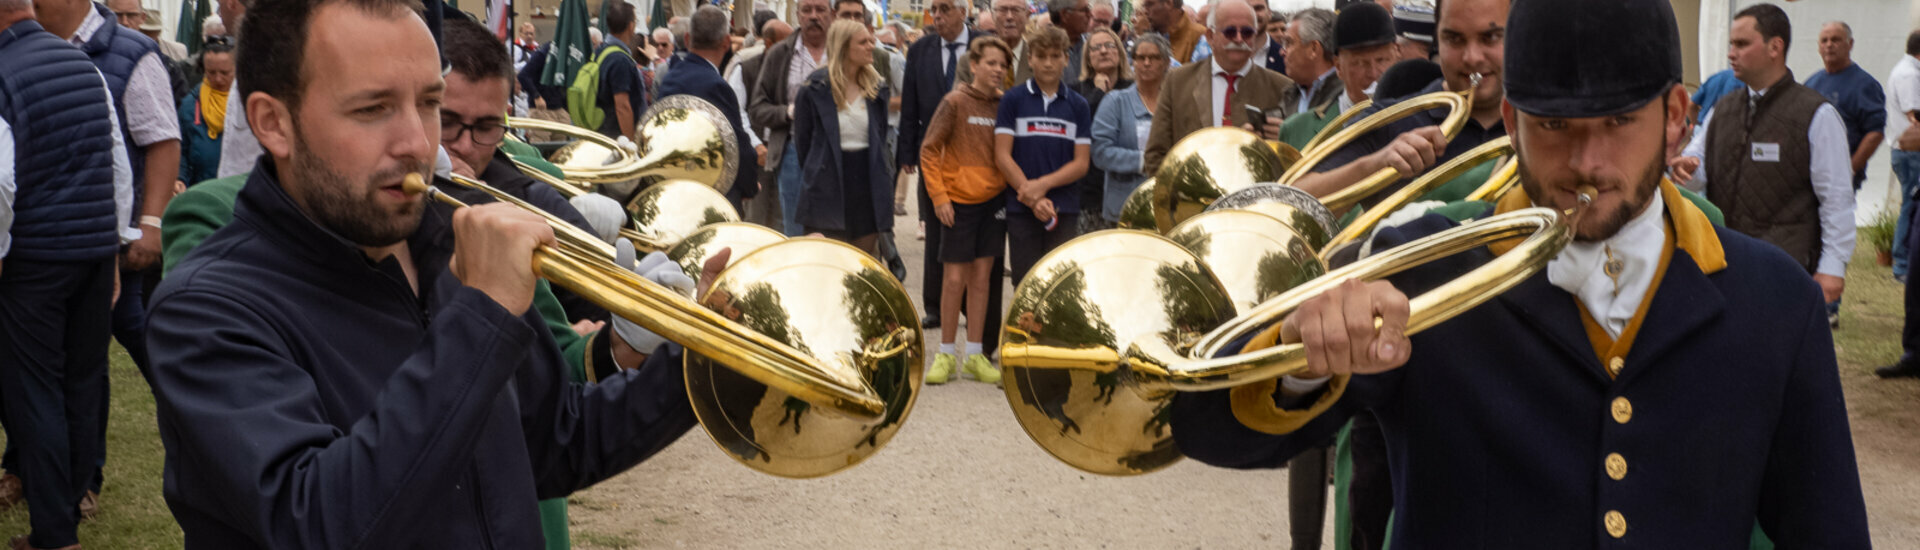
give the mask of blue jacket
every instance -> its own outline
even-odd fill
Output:
[[[953,83],[946,80],[942,52],[944,40],[937,32],[929,32],[908,48],[901,91],[901,108],[896,151],[898,167],[919,166],[922,142],[935,112],[947,93],[953,90]],[[955,81],[967,62],[963,56],[955,61]],[[963,30],[962,40],[970,40],[982,35],[971,29]],[[932,216],[923,212],[922,216]]]
[[[188,94],[180,99],[177,109],[182,138],[179,174],[178,178],[190,186],[208,180],[216,179],[220,161],[221,139],[211,137],[200,108],[200,87],[195,85]]]
[[[113,108],[98,71],[82,53],[29,19],[16,22],[0,32],[0,115],[10,126],[16,154],[13,176],[17,187],[12,206],[15,214],[7,257],[41,261],[89,261],[109,259],[116,254],[119,242],[116,219],[114,159]]]
[[[742,199],[755,197],[758,191],[758,166],[755,161],[750,137],[740,118],[741,109],[738,98],[716,68],[700,56],[689,56],[675,60],[672,70],[666,72],[659,84],[659,98],[682,94],[690,95],[711,103],[726,115],[727,123],[731,125],[741,155],[736,176],[726,195],[738,207]]]
[[[839,121],[827,70],[822,68],[810,75],[795,100],[791,134],[801,161],[803,189],[796,211],[800,222],[804,227],[831,230],[845,230],[844,173],[863,168],[843,166]],[[893,223],[892,207],[893,183],[886,156],[889,91],[883,80],[875,97],[866,101],[869,115],[867,169],[875,221],[880,232],[891,231]]]
[[[674,441],[694,424],[675,350],[656,349],[646,365],[584,386],[570,382],[568,368],[536,309],[514,316],[479,291],[461,284],[447,269],[453,245],[447,207],[429,201],[416,231],[407,239],[418,278],[417,298],[395,258],[370,263],[358,247],[314,223],[279,186],[271,160],[263,158],[236,200],[233,220],[192,251],[156,290],[148,326],[158,424],[166,451],[165,496],[191,548],[536,548],[543,544],[536,501],[568,494],[623,471]]]
[[[1092,131],[1091,164],[1105,172],[1104,189],[1101,210],[1103,218],[1111,222],[1117,222],[1127,197],[1149,176],[1140,172],[1142,166],[1146,132],[1152,121],[1152,113],[1145,108],[1135,85],[1114,91],[1106,95],[1094,117]]]
[[[134,182],[133,188],[135,209],[139,209],[144,193],[145,170],[145,147],[137,145],[132,138],[124,100],[124,92],[133,71],[141,59],[148,55],[160,56],[157,44],[151,39],[139,33],[116,24],[115,16],[103,3],[90,6],[107,20],[81,49],[89,56],[106,80],[113,99]],[[129,221],[129,226],[138,226],[137,216]]]
[[[1180,450],[1205,463],[1234,468],[1275,468],[1300,451],[1322,444],[1357,410],[1373,410],[1385,433],[1394,489],[1396,547],[1441,548],[1745,548],[1756,521],[1781,548],[1865,548],[1869,545],[1863,501],[1830,332],[1818,287],[1778,248],[1723,228],[1715,228],[1727,267],[1707,275],[1688,252],[1676,248],[1617,379],[1610,379],[1593,350],[1574,298],[1540,273],[1484,305],[1412,338],[1412,361],[1395,371],[1354,377],[1331,407],[1291,434],[1275,436],[1253,431],[1236,421],[1227,391],[1179,395],[1172,406],[1172,428]],[[1411,295],[1487,261],[1492,255],[1483,247],[1395,276],[1392,281]],[[1412,223],[1380,232],[1377,251],[1454,225],[1431,213]],[[1624,515],[1625,538],[1614,539],[1602,525],[1609,510]],[[1611,452],[1624,457],[1624,476],[1613,480],[1602,463]]]

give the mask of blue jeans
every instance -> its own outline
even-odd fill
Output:
[[[783,219],[783,233],[789,237],[804,235],[804,227],[798,222],[797,207],[803,188],[800,162],[795,145],[790,137],[780,161],[778,183]]]
[[[1893,170],[1899,185],[1900,208],[1895,232],[1896,238],[1892,248],[1893,261],[1892,272],[1897,277],[1904,277],[1908,272],[1910,250],[1905,237],[1908,233],[1917,206],[1913,194],[1920,185],[1920,152],[1893,150],[1891,159]]]

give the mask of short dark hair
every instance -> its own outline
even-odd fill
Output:
[[[1772,4],[1762,3],[1747,7],[1735,14],[1734,21],[1747,16],[1755,19],[1755,27],[1762,37],[1763,42],[1778,38],[1783,41],[1783,52],[1790,48],[1791,42],[1791,26],[1787,14],[1779,7]]]
[[[516,75],[504,44],[482,25],[464,18],[447,18],[443,23],[443,54],[452,71],[472,80],[495,78],[514,80]]]
[[[1920,55],[1920,30],[1916,30],[1910,34],[1907,40],[1906,51],[1907,55]]]
[[[837,12],[840,5],[843,4],[851,3],[859,5],[863,12],[867,12],[867,8],[865,2],[861,0],[834,0],[831,10]]]
[[[241,97],[247,97],[256,92],[263,92],[284,102],[291,108],[297,108],[307,77],[303,75],[305,48],[313,17],[321,7],[334,4],[345,4],[368,14],[404,14],[416,17],[423,8],[419,0],[277,0],[253,3],[239,32],[239,44],[236,49],[236,69]]]
[[[714,5],[702,5],[691,14],[687,41],[694,50],[710,50],[728,47],[728,27],[731,19],[726,11]]]
[[[752,31],[757,36],[764,36],[764,32],[767,22],[777,18],[777,14],[771,10],[762,9],[754,12],[751,17],[752,23]]]
[[[620,33],[627,32],[635,23],[635,8],[626,1],[612,1],[612,5],[607,8],[606,24],[608,25],[607,29],[609,33]]]
[[[225,54],[231,56],[235,49],[231,40],[218,40],[216,41],[207,41],[204,45],[201,53],[193,57],[193,62],[194,68],[204,73],[205,71],[205,56],[213,54]],[[224,39],[229,37],[216,37]]]

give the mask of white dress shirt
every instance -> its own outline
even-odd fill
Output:
[[[223,178],[250,173],[263,150],[256,138],[251,132],[250,126],[245,110],[244,95],[240,93],[229,93],[224,131],[222,132],[220,165],[216,176]],[[237,76],[232,89],[240,89]]]
[[[144,147],[163,141],[180,139],[177,104],[173,99],[170,79],[158,53],[150,53],[140,58],[128,78],[121,100],[128,127],[127,132],[136,147]],[[77,47],[84,47],[105,25],[112,24],[96,10],[89,9],[81,25],[69,41]]]
[[[1644,211],[1629,221],[1613,236],[1601,241],[1569,243],[1547,266],[1549,282],[1573,295],[1612,338],[1618,339],[1646,297],[1659,266],[1660,258],[1667,244],[1664,201],[1660,192],[1654,192],[1650,203]],[[1618,279],[1607,276],[1605,266],[1609,259],[1619,262]]]
[[[1895,150],[1901,150],[1898,145],[1898,137],[1907,130],[1910,124],[1907,119],[1907,114],[1914,111],[1920,111],[1920,60],[1910,55],[1903,55],[1896,64],[1885,84],[1888,111],[1884,134]]]
[[[740,107],[740,118],[743,128],[748,134],[752,145],[756,147],[763,145],[763,141],[753,128],[749,118],[746,113],[745,108],[749,96],[746,91],[741,68],[739,63],[730,63],[726,79],[733,92]]]
[[[1307,112],[1311,105],[1313,97],[1317,95],[1322,88],[1328,83],[1328,79],[1336,73],[1336,69],[1330,68],[1313,81],[1310,86],[1303,86],[1299,97],[1297,101],[1297,108],[1295,112]]]
[[[855,152],[867,150],[870,144],[868,138],[869,112],[869,103],[864,97],[854,99],[852,106],[840,106],[836,113],[839,128],[840,148],[841,152]]]
[[[115,225],[121,244],[137,240],[143,235],[138,227],[129,227],[132,215],[133,179],[130,164],[121,134],[117,117],[108,117],[111,124],[113,190],[115,206]],[[0,259],[4,259],[10,251],[11,241],[11,226],[16,218],[14,206],[18,188],[17,155],[20,145],[15,143],[10,124],[4,117],[0,117]],[[106,89],[106,80],[101,76],[102,90]],[[111,113],[111,94],[108,93],[108,108]]]
[[[966,63],[967,44],[972,37],[971,31],[963,27],[962,31],[955,40],[949,41],[942,38],[941,45],[941,68],[944,72],[945,65],[951,59],[954,65],[956,75],[960,72],[960,65]],[[948,48],[954,43],[960,44],[958,48]],[[957,55],[959,59],[952,59]],[[897,67],[904,64],[896,64]]]
[[[1226,94],[1228,85],[1225,77],[1220,73],[1227,72],[1217,63],[1217,59],[1209,58],[1210,70],[1212,81],[1211,119],[1207,126],[1218,126],[1225,117],[1223,116],[1228,108]],[[1238,76],[1234,88],[1236,93],[1240,93],[1242,86],[1241,82],[1251,71],[1253,64],[1249,63],[1237,71],[1232,72]],[[1243,122],[1247,115],[1234,112],[1235,117],[1231,120]]]
[[[1821,230],[1821,252],[1815,273],[1844,278],[1855,244],[1854,196],[1852,186],[1852,170],[1850,152],[1847,148],[1846,130],[1836,110],[1831,104],[1824,103],[1817,108],[1808,128],[1812,187],[1817,199]],[[1705,196],[1709,182],[1705,157],[1705,140],[1716,109],[1708,111],[1682,155],[1703,159],[1687,188]],[[1755,96],[1764,95],[1764,91],[1748,89]]]

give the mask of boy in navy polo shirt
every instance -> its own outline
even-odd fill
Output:
[[[1060,82],[1066,62],[1067,36],[1055,26],[1029,31],[1024,38],[1033,79],[1013,87],[1001,98],[995,130],[995,154],[997,163],[1008,183],[1007,230],[1010,268],[1016,285],[1042,256],[1054,248],[1077,236],[1078,216],[1081,210],[1079,183],[1089,164],[1091,110],[1085,99]]]

